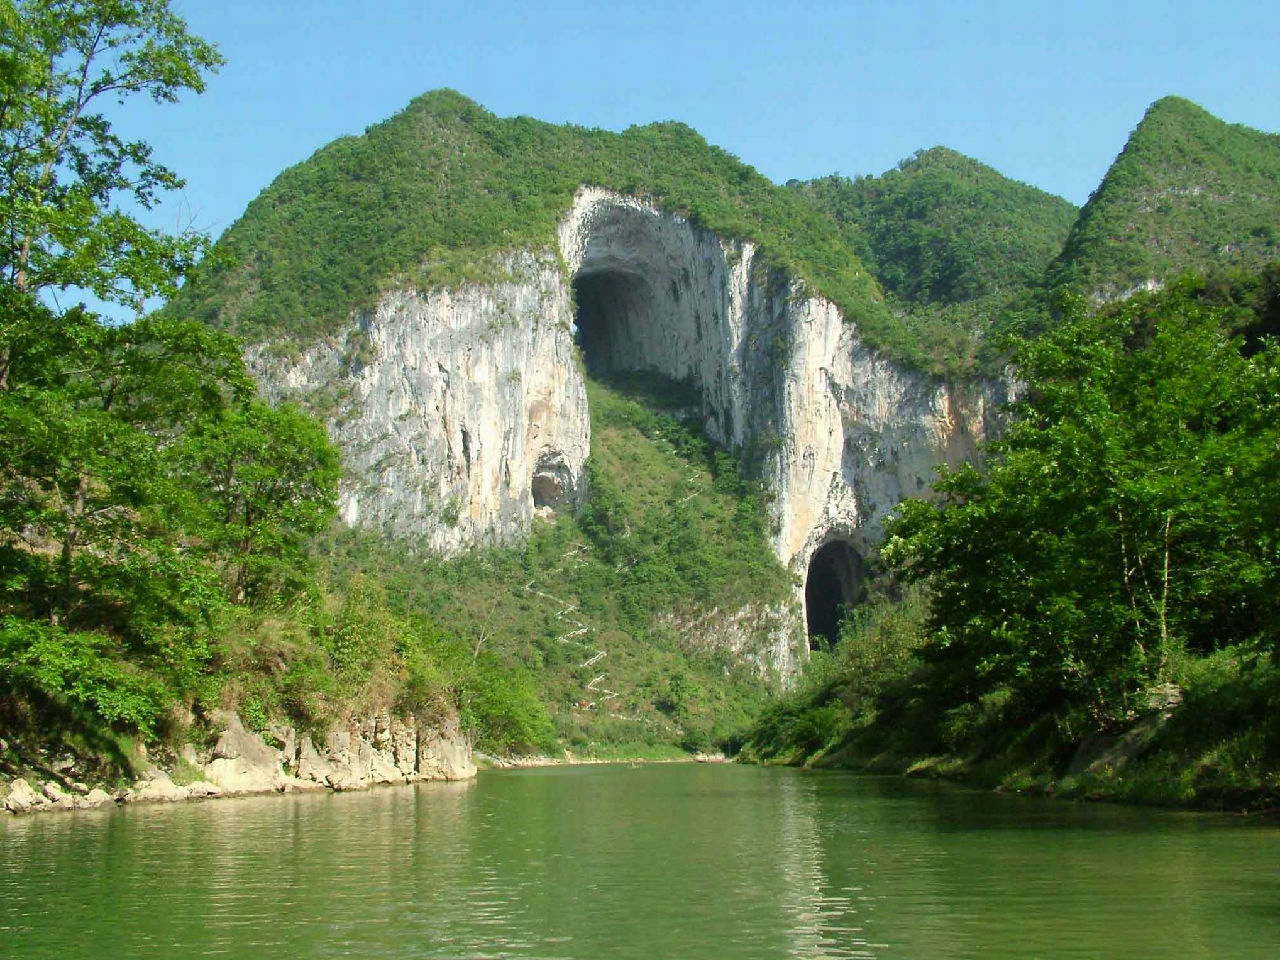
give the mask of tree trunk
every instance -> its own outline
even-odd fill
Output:
[[[61,589],[62,595],[60,612],[63,618],[69,619],[73,604],[75,585],[72,568],[75,548],[78,541],[80,519],[82,518],[87,498],[89,479],[87,475],[82,474],[78,481],[75,495],[70,508],[70,521],[62,541],[60,562],[62,579]],[[59,611],[55,608],[51,616],[52,621],[56,626],[59,621]]]

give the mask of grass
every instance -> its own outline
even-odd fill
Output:
[[[332,583],[340,587],[358,572],[383,584],[390,608],[399,616],[430,622],[432,628],[531,676],[553,725],[550,749],[565,747],[583,755],[633,757],[640,751],[711,750],[759,709],[774,681],[760,665],[787,620],[791,582],[768,546],[763,496],[732,459],[691,427],[637,400],[655,393],[679,401],[679,386],[632,378],[627,391],[596,382],[588,382],[593,444],[589,466],[590,498],[580,515],[537,521],[524,547],[479,550],[445,561],[354,531],[339,532],[319,546]],[[746,649],[732,649],[724,637],[730,618],[745,610],[738,636]]]

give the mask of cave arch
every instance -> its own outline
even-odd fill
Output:
[[[832,645],[838,640],[840,623],[849,608],[860,600],[862,585],[862,560],[851,544],[843,540],[831,540],[814,552],[809,560],[805,582],[805,611],[807,632],[810,650]]]
[[[731,347],[725,320],[729,306],[728,262],[720,241],[682,219],[659,211],[639,199],[588,191],[562,231],[561,241],[573,288],[575,337],[590,375],[604,380],[631,373],[654,374],[673,384],[683,384],[695,390],[701,414],[718,413],[719,407],[708,395],[717,388],[717,374],[727,367]]]

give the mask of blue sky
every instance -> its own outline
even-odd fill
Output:
[[[496,113],[615,129],[666,118],[683,121],[778,182],[832,173],[879,174],[919,148],[943,144],[987,162],[1003,173],[1083,204],[1150,102],[1170,92],[1188,97],[1225,120],[1280,131],[1280,4],[1269,2],[866,2],[636,2],[452,0],[174,0],[194,31],[216,42],[229,61],[203,94],[173,106],[130,105],[120,117],[120,130],[152,142],[158,158],[189,179],[181,201],[156,214],[159,227],[187,223],[219,235],[278,173],[339,135],[359,133],[431,88],[453,87]]]

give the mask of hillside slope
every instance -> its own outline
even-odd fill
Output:
[[[330,578],[343,585],[367,576],[386,586],[389,602],[398,615],[429,620],[434,631],[460,639],[477,652],[536,680],[538,694],[553,720],[555,739],[543,744],[598,756],[714,748],[758,709],[773,687],[764,669],[779,632],[789,629],[790,579],[769,549],[761,490],[743,479],[734,461],[703,438],[696,427],[678,420],[662,400],[682,397],[672,384],[633,378],[611,385],[589,380],[592,439],[589,497],[578,516],[565,513],[535,523],[524,546],[477,550],[446,560],[358,531],[343,531],[319,546]]]
[[[1168,96],[1152,104],[1085,207],[1048,275],[1052,287],[1069,287],[1098,298],[1108,298],[1187,269],[1210,273],[1225,268],[1256,270],[1280,256],[1280,136],[1221,121],[1190,101]]]
[[[963,368],[973,363],[989,324],[1009,305],[1039,286],[1046,266],[1057,255],[1078,212],[1069,202],[1004,176],[988,166],[943,146],[921,151],[880,177],[847,178],[835,176],[787,184],[803,197],[835,217],[845,235],[888,294],[891,306],[906,317],[921,340],[952,355],[933,358],[933,363]]]
[[[454,91],[440,90],[418,97],[405,110],[360,136],[339,139],[282,173],[221,238],[206,270],[177,298],[172,308],[256,340],[286,338],[302,343],[339,329],[353,310],[370,306],[382,287],[405,284],[426,287],[492,278],[496,254],[518,248],[552,249],[557,225],[581,185],[609,187],[628,194],[652,196],[662,206],[724,236],[757,241],[770,266],[787,268],[864,325],[868,336],[889,342],[891,321],[876,284],[831,220],[680,123],[659,123],[615,133],[546,123],[525,117],[500,119]]]

